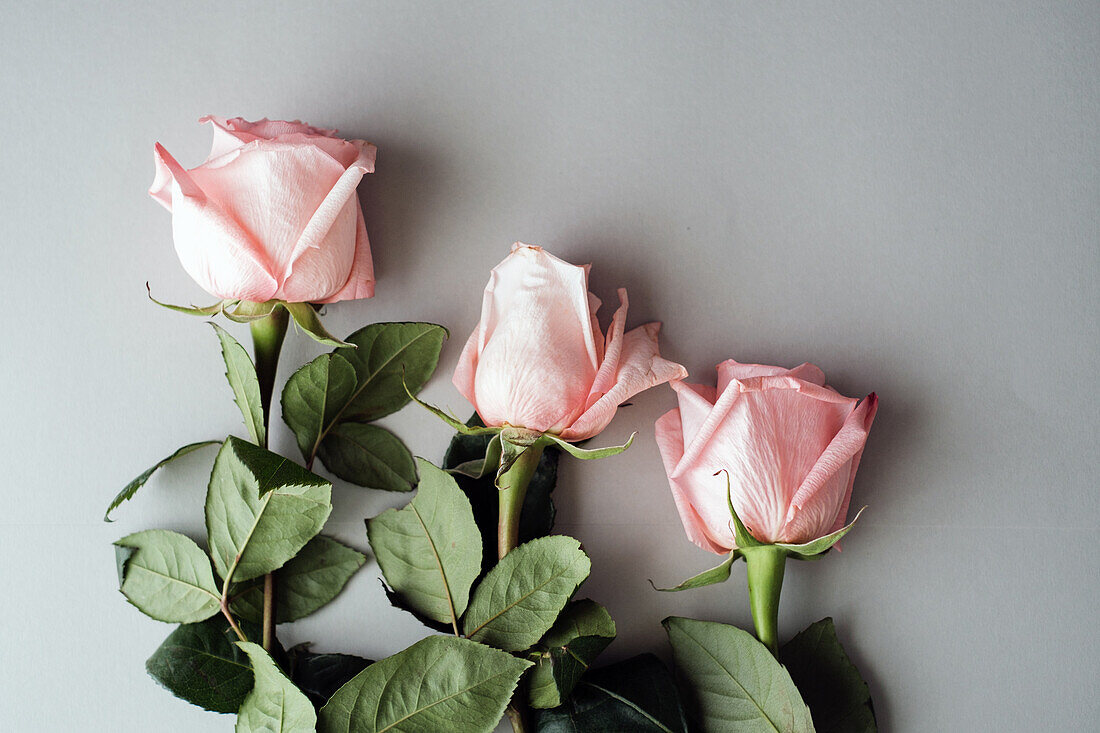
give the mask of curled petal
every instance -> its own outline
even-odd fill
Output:
[[[370,298],[374,296],[375,280],[371,251],[361,206],[355,201],[356,213],[356,229],[355,252],[351,270],[347,280],[342,288],[335,294],[318,302],[329,303],[347,300]]]
[[[159,143],[155,148],[158,175],[151,193],[158,201],[167,195],[173,215],[173,231],[176,250],[183,267],[200,286],[217,297],[240,299],[262,302],[273,297],[279,285],[271,273],[263,250],[247,232],[212,199]]]
[[[810,363],[804,363],[792,369],[781,367],[756,364],[743,364],[730,359],[721,363],[717,366],[718,374],[718,389],[719,393],[723,392],[731,381],[763,376],[790,376],[820,386],[825,386],[825,376],[821,369]]]
[[[661,416],[656,423],[656,439],[669,481],[675,503],[688,538],[700,547],[716,554],[726,554],[733,546],[731,530],[729,540],[712,540],[710,528],[693,505],[689,492],[691,484],[686,484],[673,477],[675,470],[683,455],[684,438],[682,430],[680,411],[675,409]]]
[[[654,322],[636,328],[625,334],[613,385],[597,400],[569,427],[560,434],[562,438],[569,441],[583,440],[600,432],[609,424],[620,404],[641,391],[668,381],[681,379],[687,376],[687,370],[681,365],[664,359],[659,355],[658,344],[659,323]],[[608,354],[612,351],[613,346],[609,341]]]
[[[873,392],[852,411],[813,467],[803,480],[788,509],[787,524],[782,541],[794,543],[807,542],[835,531],[844,525],[855,475],[878,405],[878,398]]]

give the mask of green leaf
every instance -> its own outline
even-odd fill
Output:
[[[237,645],[249,656],[254,676],[254,686],[240,707],[235,728],[236,733],[315,733],[317,717],[313,706],[307,697],[292,684],[262,647],[254,643],[238,641]]]
[[[436,733],[443,731],[490,733],[501,718],[520,677],[532,663],[494,649],[457,637],[433,636],[420,641],[404,651],[371,665],[336,692],[320,712],[320,730],[326,733],[378,733],[385,731]]]
[[[529,701],[534,708],[550,708],[558,706],[572,692],[582,675],[597,657],[615,638],[616,626],[606,609],[591,600],[584,599],[570,603],[537,646],[538,656],[528,682]]]
[[[373,323],[351,334],[346,341],[358,348],[342,348],[334,352],[347,360],[356,370],[357,386],[341,416],[342,420],[371,421],[392,413],[404,407],[410,400],[406,387],[414,394],[419,392],[436,369],[444,340],[449,336],[447,330],[437,324],[412,322]]]
[[[555,435],[547,433],[544,437],[552,442],[557,446],[574,457],[587,460],[604,458],[616,455],[622,453],[630,447],[637,434],[636,432],[631,434],[626,443],[620,446],[613,446],[596,449],[584,449],[566,441]]]
[[[295,556],[321,529],[331,510],[331,484],[287,459],[235,437],[229,437],[215,460],[207,494],[205,511],[209,546],[216,570],[224,580],[243,581],[274,571]]]
[[[133,550],[123,564],[123,578],[120,590],[133,605],[147,615],[157,620],[172,623],[189,623],[203,620],[220,611],[220,596],[207,557],[194,541],[183,535],[165,530],[148,530],[126,536],[115,543],[117,547]]]
[[[685,692],[691,695],[690,706],[702,730],[718,732],[733,731],[740,733],[764,732],[793,733],[811,733],[814,729],[809,711],[786,670],[776,661],[767,648],[747,632],[733,626],[670,616],[662,622],[668,633],[678,672],[686,683]]]
[[[564,705],[550,710],[534,710],[533,720],[538,733],[605,733],[611,731],[630,731],[634,733],[688,733],[683,709],[673,680],[665,665],[652,654],[645,654],[586,673]]]
[[[155,299],[151,294],[151,289],[147,281],[146,286],[149,299],[156,304],[170,310],[187,314],[205,317],[214,316],[223,311],[224,308],[237,302],[233,300],[223,300],[206,307],[188,306],[181,306],[164,303]]]
[[[277,623],[291,622],[308,616],[330,602],[339,594],[353,574],[364,564],[366,558],[363,554],[323,535],[318,535],[309,541],[302,550],[276,572],[275,610]],[[232,590],[233,601],[230,609],[240,617],[257,622],[262,621],[263,583],[261,577],[236,585]]]
[[[355,369],[342,357],[334,354],[324,354],[302,367],[291,376],[283,389],[281,401],[284,420],[294,433],[301,453],[308,461],[315,455],[328,428],[353,393],[356,385]]]
[[[811,625],[797,635],[780,649],[780,659],[786,667],[811,711],[817,733],[875,733],[877,728],[868,686],[846,654],[837,636],[832,618],[827,617]]]
[[[412,455],[399,438],[385,428],[363,423],[338,423],[324,437],[320,445],[317,456],[334,475],[359,486],[390,491],[410,492],[417,482],[416,466]]]
[[[736,548],[726,558],[722,563],[715,567],[704,571],[684,581],[675,587],[667,588],[656,588],[663,592],[674,592],[703,587],[728,580],[733,563],[742,555]]]
[[[111,512],[124,502],[132,498],[136,493],[150,478],[156,471],[177,459],[205,446],[220,444],[220,441],[202,441],[183,446],[169,456],[159,461],[130,482],[117,494],[108,507],[104,516],[104,522],[114,522],[110,517]]]
[[[785,549],[794,554],[801,559],[813,557],[827,551],[852,529],[866,507],[862,507],[851,523],[839,530],[830,534],[804,544],[793,544],[777,543],[778,547]]]
[[[292,681],[310,700],[317,709],[326,703],[336,691],[374,661],[356,656],[338,653],[313,653],[308,650],[309,644],[293,647],[289,652]]]
[[[207,710],[220,713],[236,713],[244,699],[253,686],[253,675],[246,654],[235,645],[237,637],[221,614],[199,623],[181,625],[174,630],[146,662],[147,673],[176,697]],[[261,630],[245,623],[241,627],[250,638],[259,638]]]
[[[350,345],[335,337],[326,330],[321,322],[316,310],[310,303],[284,303],[283,305],[290,314],[296,324],[311,337],[318,342],[325,345],[338,347]]]
[[[559,535],[535,539],[512,550],[489,571],[474,592],[464,622],[465,635],[469,638],[508,651],[522,651],[534,645],[550,628],[577,588],[589,575],[592,564],[576,539]]]
[[[420,623],[428,628],[443,634],[455,633],[455,627],[450,623],[445,623],[437,621],[424,615],[401,594],[388,586],[383,578],[378,578],[388,600],[393,607],[413,615]]]
[[[481,555],[481,538],[468,501],[448,474],[423,459],[417,459],[420,479],[416,496],[402,510],[390,509],[367,521],[367,530],[370,543],[387,583],[421,614],[435,621],[457,625],[467,605],[470,589],[479,572]]]
[[[535,473],[528,485],[520,518],[518,541],[524,543],[549,534],[553,527],[555,508],[550,495],[556,484],[558,462],[561,452],[555,446],[548,446],[543,453]],[[494,469],[477,479],[452,472],[459,486],[470,500],[477,525],[482,533],[484,553],[482,567],[485,572],[497,562],[496,539],[498,516],[498,491],[494,484]],[[466,435],[458,432],[452,439],[443,460],[443,466],[449,470],[484,457],[491,441],[500,439],[493,435]],[[476,413],[466,422],[469,427],[484,427]],[[498,456],[492,466],[496,466],[500,460]]]
[[[234,395],[234,399],[242,413],[245,425],[254,443],[265,446],[265,426],[258,379],[254,364],[245,349],[227,332],[216,324],[211,323],[220,341],[223,358],[226,365],[226,376]]]

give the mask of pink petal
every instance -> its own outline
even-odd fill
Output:
[[[351,272],[344,286],[335,294],[321,301],[325,303],[369,298],[374,296],[375,280],[371,251],[363,214],[361,207],[356,200],[357,218],[357,225],[355,251]]]
[[[715,388],[705,385],[688,383],[680,380],[670,382],[678,397],[682,426],[686,444],[690,444],[695,438],[713,409],[717,397]]]
[[[618,370],[623,346],[623,340],[628,303],[626,288],[619,288],[618,293],[620,301],[620,306],[615,312],[605,340],[601,339],[603,348],[597,350],[603,352],[600,365],[586,401],[586,408],[590,407],[614,386]],[[594,329],[594,333],[598,333],[598,329]],[[589,294],[590,299],[595,297]]]
[[[470,403],[476,405],[475,394],[475,381],[477,368],[478,356],[479,328],[475,327],[474,331],[467,340],[461,353],[452,378],[453,384]]]
[[[291,302],[320,302],[329,300],[346,286],[357,257],[362,213],[356,189],[364,174],[373,168],[373,145],[370,150],[343,173],[316,209],[301,233],[291,255],[292,259],[285,269],[285,278],[278,297]],[[362,241],[366,241],[365,224],[362,228]],[[369,262],[369,242],[365,251]]]
[[[669,480],[670,486],[677,509],[689,540],[706,550],[719,554],[726,554],[733,547],[732,532],[727,540],[721,540],[721,529],[724,523],[728,526],[730,519],[728,509],[723,517],[711,517],[712,523],[719,531],[715,533],[719,538],[717,542],[711,538],[710,526],[693,506],[690,494],[690,486],[673,477],[683,455],[684,441],[679,410],[674,409],[660,417],[655,423],[656,439]]]
[[[856,472],[878,405],[877,395],[872,393],[850,412],[841,428],[823,452],[811,471],[806,476],[791,502],[783,541],[795,543],[807,542],[835,531],[844,526]]]
[[[681,365],[661,358],[658,349],[659,323],[649,323],[626,333],[622,340],[622,347],[614,384],[574,422],[560,434],[563,439],[571,441],[582,440],[595,435],[604,429],[614,416],[618,406],[637,393],[662,383],[687,377],[687,370]],[[613,345],[608,343],[608,353],[612,353]]]
[[[571,265],[535,247],[516,243],[510,255],[493,270],[485,294],[478,333],[478,356],[474,388],[474,405],[487,425],[510,424],[540,431],[559,430],[573,421],[582,410],[598,366],[589,310],[584,268]]]
[[[718,374],[718,391],[723,393],[730,381],[737,379],[745,379],[760,376],[791,376],[819,386],[825,386],[825,375],[818,367],[809,363],[804,363],[792,369],[774,366],[755,364],[743,364],[730,359],[721,363],[717,366]]]
[[[767,542],[779,541],[786,522],[788,507],[800,484],[840,428],[855,402],[825,388],[787,376],[764,376],[732,381],[720,397],[687,450],[680,469],[691,466],[698,481],[700,476],[723,468],[729,472],[734,506],[742,520],[758,539]],[[717,498],[706,508],[696,505],[705,517],[708,510],[718,512]]]
[[[347,199],[345,183],[337,197],[326,203],[330,193],[343,176],[345,170],[328,155],[314,146],[299,146],[258,140],[191,171],[191,175],[205,193],[258,242],[262,243],[274,276],[282,286],[290,274],[294,262],[306,247],[318,241],[328,229],[324,225],[335,220]],[[322,213],[322,218],[311,231],[311,236],[303,244],[299,244],[315,213]],[[347,260],[346,278],[353,254],[353,239],[349,238],[343,255]],[[354,232],[355,221],[353,212],[349,217],[350,231]],[[361,173],[357,171],[351,176],[356,184]],[[325,203],[323,212],[317,211]]]
[[[168,197],[168,207],[173,213],[173,236],[176,250],[183,267],[200,286],[216,297],[261,301],[270,300],[278,286],[267,265],[263,250],[246,232],[213,201],[208,198],[191,176],[160,144],[155,149],[157,176],[150,193],[161,203]]]

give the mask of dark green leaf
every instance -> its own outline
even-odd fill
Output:
[[[175,629],[147,661],[146,668],[149,674],[176,697],[210,711],[222,713],[235,713],[253,685],[253,675],[246,654],[234,644],[237,639],[223,615],[219,614],[202,622],[182,625]],[[261,633],[259,628],[243,622],[242,627],[249,638],[259,638]]]
[[[500,719],[521,675],[531,663],[500,651],[457,637],[433,636],[420,641],[404,651],[371,665],[337,691],[321,710],[319,729],[325,733],[379,733],[383,731],[433,732],[453,731],[490,733]]]
[[[202,441],[183,446],[169,456],[159,461],[134,479],[121,490],[112,501],[105,512],[104,521],[111,522],[110,513],[125,501],[131,499],[135,494],[150,478],[156,471],[174,460],[205,446],[220,444],[220,441]]]
[[[308,542],[301,551],[276,571],[276,623],[291,622],[312,614],[337,596],[351,577],[366,562],[363,554],[323,535],[318,535]],[[262,619],[263,589],[262,577],[234,586],[232,593],[234,599],[231,608],[234,613],[249,620],[258,622]]]
[[[786,667],[811,711],[817,733],[875,733],[877,728],[868,686],[846,654],[836,634],[832,618],[824,618],[802,631],[780,649],[780,659]]]
[[[295,434],[298,446],[303,456],[308,460],[314,456],[326,431],[354,391],[356,384],[355,370],[343,357],[332,354],[323,354],[298,370],[287,381],[281,396],[283,419]]]
[[[606,609],[591,600],[585,599],[570,603],[561,614],[550,630],[537,645],[538,658],[528,680],[529,699],[532,706],[538,708],[550,708],[558,706],[571,692],[595,659],[615,639],[616,627]]]
[[[296,324],[312,338],[322,344],[329,346],[349,346],[344,342],[339,340],[325,329],[314,307],[307,303],[283,303],[284,306],[290,314]]]
[[[674,682],[666,667],[653,654],[645,654],[592,671],[585,675],[565,704],[557,708],[532,711],[537,733],[604,733],[615,731],[638,733],[687,733],[687,724]]]
[[[733,626],[670,616],[663,623],[668,633],[678,672],[684,682],[684,690],[688,704],[701,728],[709,732],[754,733],[812,733],[814,729],[810,713],[787,671],[776,661],[767,648],[747,632]]]
[[[226,365],[226,376],[234,395],[234,399],[242,413],[245,425],[254,443],[265,446],[265,430],[263,410],[260,397],[260,390],[255,366],[245,349],[227,332],[216,324],[211,323],[220,341],[223,358]]]
[[[559,449],[550,445],[544,450],[535,473],[529,484],[521,512],[518,541],[523,543],[549,534],[553,527],[555,512],[551,494],[556,484]],[[470,500],[476,522],[482,534],[484,552],[482,566],[484,573],[497,562],[496,539],[498,516],[498,491],[495,487],[493,471],[485,477],[477,479],[462,475],[454,475],[457,483]],[[452,469],[459,465],[484,458],[488,446],[495,436],[486,434],[470,435],[459,433],[453,437],[444,457],[443,468]],[[484,427],[475,413],[466,424],[473,428]]]
[[[331,484],[288,459],[234,437],[229,437],[219,453],[211,475],[205,507],[208,542],[215,567],[222,578],[241,582],[276,570],[297,554],[321,529],[331,510]]]
[[[362,423],[348,423],[342,422],[335,425],[322,439],[317,455],[327,468],[336,476],[359,486],[390,491],[411,491],[417,481],[416,467],[412,455],[399,438],[384,428]]]
[[[392,413],[405,406],[410,399],[405,387],[414,394],[418,393],[433,373],[437,365],[443,342],[448,336],[446,329],[436,324],[411,322],[373,323],[349,335],[346,341],[358,348],[340,348],[335,353],[347,360],[355,368],[357,387],[340,416],[340,420],[371,421]]]
[[[115,543],[117,547],[133,550],[123,562],[121,591],[132,604],[147,615],[157,620],[172,623],[188,623],[201,621],[220,611],[220,594],[215,582],[208,558],[195,542],[183,535],[165,530],[148,530],[126,536]]]
[[[473,593],[464,621],[464,631],[467,638],[508,651],[522,651],[534,645],[550,628],[577,588],[589,575],[592,564],[576,539],[560,535],[539,538],[519,546],[510,552],[488,572]]]
[[[417,459],[420,481],[416,496],[405,508],[388,510],[366,522],[369,541],[388,584],[420,613],[436,621],[456,625],[466,607],[470,589],[479,572],[481,555],[480,538],[468,501],[448,474],[422,459]]]
[[[658,588],[659,591],[679,591],[703,587],[728,580],[731,573],[732,564],[741,556],[739,551],[734,549],[724,561],[717,566],[702,572],[684,581],[675,587],[667,588]]]
[[[290,659],[291,679],[318,709],[325,704],[336,691],[374,661],[356,656],[338,653],[313,653],[308,650],[308,645],[301,645],[289,651]]]

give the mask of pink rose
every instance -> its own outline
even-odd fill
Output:
[[[375,145],[359,140],[348,141],[335,137],[335,131],[315,128],[296,121],[226,119],[210,116],[201,119],[214,127],[213,149],[204,164],[187,171],[158,143],[155,147],[156,176],[149,193],[173,213],[174,244],[183,267],[201,287],[217,297],[260,302],[271,300],[323,303],[371,297],[374,289],[373,267],[364,219],[355,189],[364,174],[374,171]]]
[[[845,397],[826,385],[823,371],[810,363],[791,369],[738,363],[730,359],[718,365],[718,387],[673,382],[680,404],[656,422],[656,436],[677,507],[689,538],[703,548],[723,555],[736,547],[727,500],[727,478],[735,511],[754,537],[763,543],[806,543],[842,528],[847,514],[854,478],[877,406],[877,397],[873,393],[863,400]]]
[[[593,437],[607,426],[621,403],[644,389],[687,375],[683,367],[659,357],[657,339],[660,323],[650,323],[624,333],[628,303],[625,288],[618,291],[620,303],[605,338],[595,315],[601,302],[588,291],[588,266],[577,267],[548,254],[540,247],[515,243],[509,256],[493,270],[484,294],[481,321],[465,345],[453,378],[455,386],[473,404],[486,426],[511,426],[555,434],[570,442]]]

